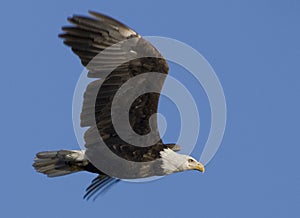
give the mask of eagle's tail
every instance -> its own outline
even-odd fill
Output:
[[[33,166],[36,170],[38,172],[45,174],[49,177],[53,177],[65,175],[72,173],[73,173],[84,170],[84,166],[88,165],[88,161],[85,157],[85,151],[75,150],[61,150],[59,151],[46,151],[37,153],[35,158],[34,161]]]

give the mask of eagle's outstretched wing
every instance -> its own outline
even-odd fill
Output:
[[[90,128],[85,132],[86,152],[93,152],[93,146],[98,146],[96,137],[100,136],[110,150],[124,159],[136,162],[145,162],[153,160],[159,157],[159,152],[168,146],[163,144],[160,138],[153,145],[146,147],[139,147],[127,142],[120,137],[114,127],[112,117],[112,104],[117,92],[124,83],[137,76],[150,72],[156,72],[166,76],[168,73],[168,65],[166,61],[158,51],[153,46],[134,31],[125,25],[116,20],[105,15],[93,12],[89,12],[93,17],[73,16],[67,20],[73,25],[61,28],[64,32],[58,36],[64,39],[64,43],[71,48],[74,53],[78,55],[82,63],[88,70],[88,77],[97,79],[89,84],[85,92],[83,106],[81,114],[81,126]],[[134,132],[141,136],[146,135],[152,132],[159,136],[156,119],[149,121],[150,117],[157,112],[159,97],[165,78],[159,79],[151,82],[156,85],[156,92],[149,92],[141,95],[134,100],[129,109],[129,122]],[[89,196],[102,185],[109,181],[104,175],[104,182],[100,182],[101,175],[91,186],[88,190],[87,196]],[[149,82],[142,77],[136,81],[135,88],[143,88],[148,86]],[[144,141],[145,146],[150,142]],[[122,126],[118,127],[122,130]]]

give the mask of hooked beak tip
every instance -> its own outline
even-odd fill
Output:
[[[205,169],[204,164],[203,166],[200,162],[196,169],[203,173],[205,172]]]

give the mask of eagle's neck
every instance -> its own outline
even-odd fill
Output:
[[[186,155],[179,154],[168,148],[160,152],[160,155],[162,160],[162,164],[161,166],[165,174],[169,174],[182,171],[187,170],[186,161],[187,161],[186,156]]]

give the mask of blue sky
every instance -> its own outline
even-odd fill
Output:
[[[300,40],[300,4],[298,0],[224,1],[219,0],[190,2],[186,1],[171,2],[154,0],[150,1],[84,1],[80,0],[66,1],[12,1],[1,1],[1,53],[2,73],[0,90],[1,106],[1,178],[0,195],[2,216],[15,217],[146,217],[205,217],[209,218],[228,217],[273,217],[300,217],[299,133],[300,112]],[[36,173],[31,166],[35,153],[42,150],[71,149],[78,148],[72,125],[72,97],[77,80],[83,68],[78,59],[58,38],[61,26],[67,24],[66,18],[74,13],[85,14],[90,9],[108,14],[127,24],[143,35],[154,35],[170,37],[184,42],[195,48],[208,60],[215,70],[222,84],[226,96],[228,113],[227,126],[221,147],[203,175],[198,172],[187,172],[171,175],[157,181],[145,183],[120,183],[95,202],[86,202],[82,198],[85,189],[94,175],[82,173],[51,179]],[[198,145],[193,155],[199,157],[209,130],[209,108],[201,90],[195,90],[191,84],[190,89],[199,97],[198,104],[204,103],[203,109],[200,113],[203,122]],[[179,67],[173,67],[170,73],[186,83],[194,84],[191,77],[184,76]],[[166,141],[177,140],[177,129],[176,124],[168,126]],[[178,114],[170,103],[163,101],[160,106],[162,115],[170,110],[170,116]]]

